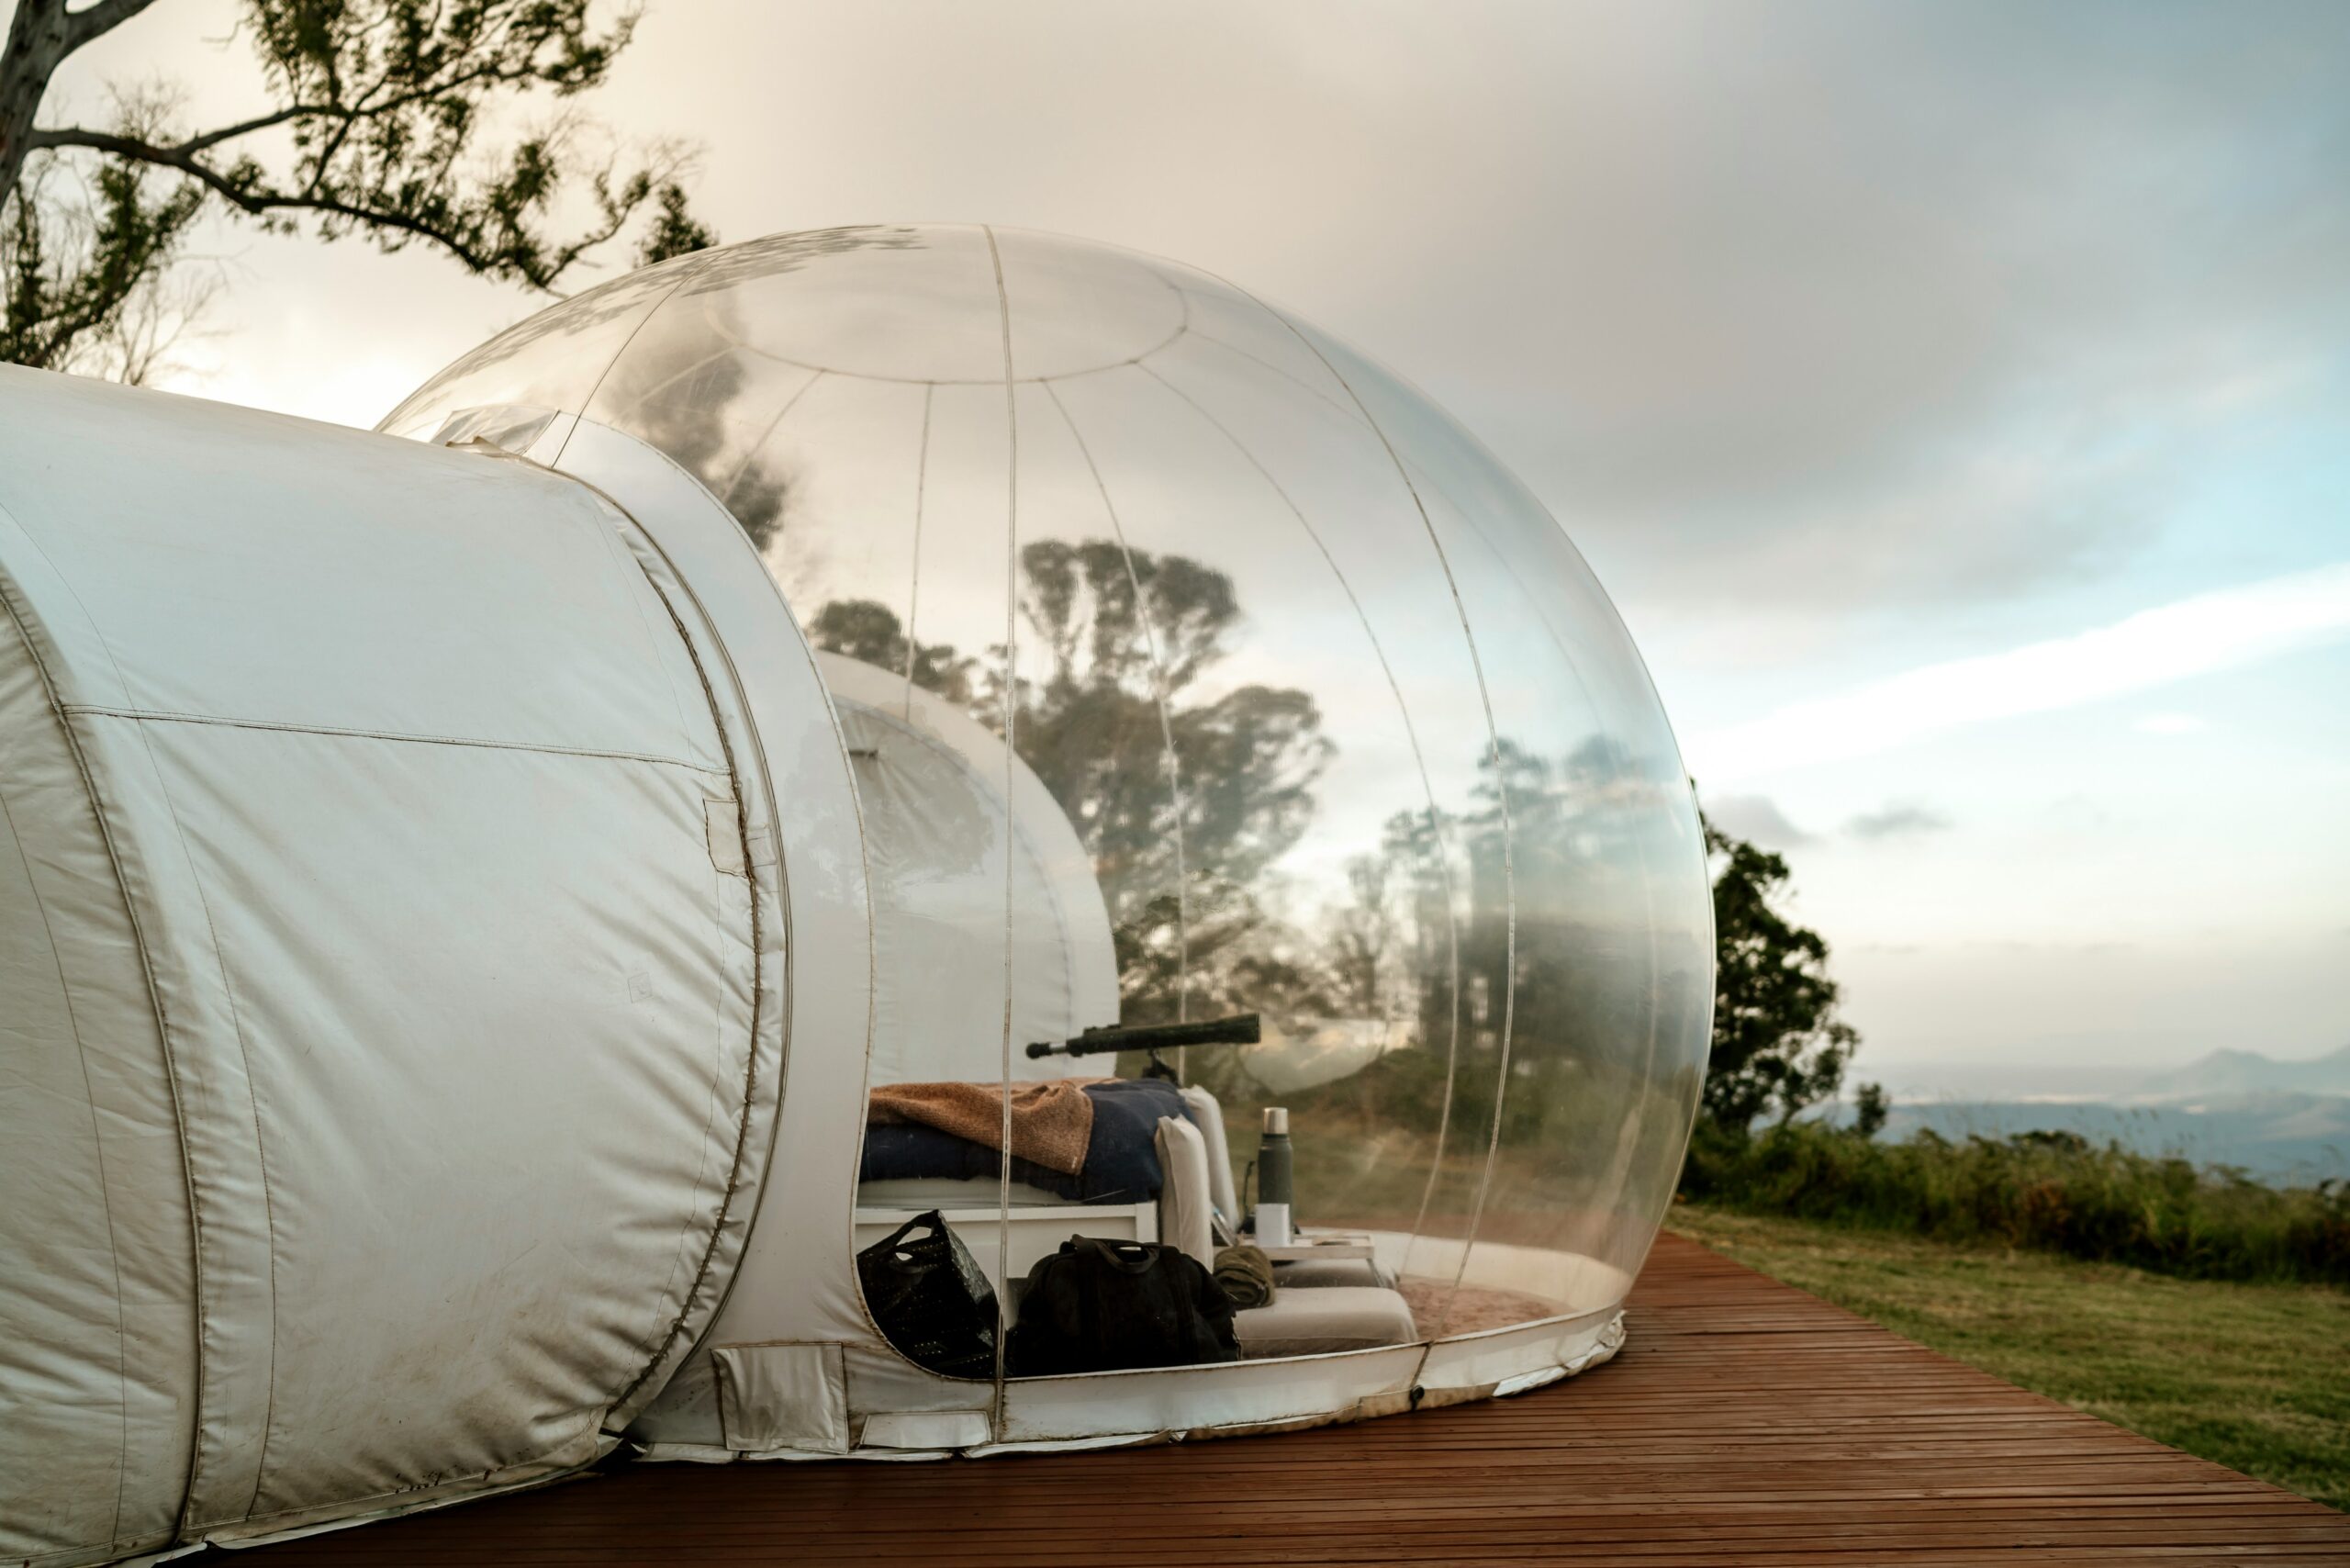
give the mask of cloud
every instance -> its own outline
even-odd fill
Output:
[[[1845,831],[1853,837],[1871,841],[1920,836],[1946,831],[1953,825],[1948,815],[1918,803],[1889,802],[1880,810],[1853,816],[1845,825]]]
[[[1721,831],[1766,849],[1792,848],[1817,841],[1817,836],[1794,825],[1772,800],[1761,795],[1734,795],[1707,799],[1703,805],[1708,820]]]
[[[2276,3],[2254,28],[2221,6],[2002,8],[1516,3],[1423,9],[1199,1],[1171,30],[1156,9],[1035,3],[905,7],[705,0],[654,9],[594,109],[633,132],[687,131],[710,144],[696,202],[731,240],[793,227],[912,217],[1002,221],[1093,236],[1202,263],[1276,298],[1412,374],[1499,448],[1598,559],[1618,598],[1683,606],[1709,623],[1762,604],[1816,610],[1991,599],[2091,573],[2143,545],[2221,425],[2312,406],[2350,318],[2349,95],[2341,89],[2350,6]],[[234,230],[263,265],[226,391],[309,412],[321,359],[383,358],[418,380],[539,301],[475,283],[431,256],[265,241]],[[231,0],[174,0],[73,58],[62,87],[86,103],[107,77],[161,71],[189,85],[198,123],[252,112],[253,66]],[[277,330],[287,298],[332,331]],[[777,186],[775,148],[793,149],[788,201]],[[332,412],[392,396],[352,386]]]
[[[2132,727],[2141,733],[2161,735],[2180,735],[2199,733],[2209,728],[2207,720],[2197,715],[2180,712],[2160,712],[2141,717]]]
[[[1638,13],[1675,32],[1580,51],[1566,69],[1596,71],[1561,94],[1559,145],[1610,149],[1607,159],[1554,155],[1538,174],[1556,199],[1530,202],[1477,265],[1498,273],[1522,256],[1557,278],[1557,308],[1505,322],[1524,295],[1498,280],[1453,310],[1488,322],[1495,359],[1522,368],[1462,398],[1431,376],[1542,489],[1632,598],[1828,608],[1979,601],[2092,575],[2144,548],[2188,492],[2181,481],[2262,420],[2326,409],[2333,352],[2350,320],[2350,275],[2321,260],[2350,245],[2350,97],[2340,86],[2350,8],[2281,8],[2274,32],[2234,26],[2221,10],[2165,7],[2160,26],[2127,29],[2097,6],[2045,12],[2027,29],[1997,7],[1716,12],[1694,28],[1668,4]]]
[[[1741,780],[1787,768],[1872,755],[1962,726],[2087,703],[2258,661],[2350,634],[2350,562],[2197,596],[2141,612],[2110,625],[1999,653],[1930,665],[1831,696],[1787,706],[1763,718],[1696,737],[1687,748],[1693,771],[1702,777]]]

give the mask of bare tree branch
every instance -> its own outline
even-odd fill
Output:
[[[176,148],[157,146],[132,137],[75,129],[36,131],[35,146],[46,148],[84,148],[154,166],[179,170],[249,215],[261,216],[285,210],[314,212],[364,221],[431,241],[442,246],[474,271],[493,271],[498,258],[470,247],[460,236],[404,215],[372,211],[347,203],[244,185]]]
[[[79,10],[65,12],[67,30],[67,54],[76,50],[148,8],[155,0],[99,0]]]
[[[147,281],[167,267],[203,200],[200,191],[172,179],[159,196],[151,193],[150,174],[142,165],[111,161],[99,164],[86,183],[72,180],[73,171],[50,166],[13,193],[0,222],[0,273],[6,275],[5,310],[0,310],[0,357],[32,365],[60,365],[71,359],[77,339],[106,329]],[[53,202],[50,175],[81,186],[78,202]]]
[[[145,274],[111,319],[95,325],[67,349],[58,365],[70,373],[94,375],[131,385],[151,385],[183,365],[178,355],[188,344],[218,335],[203,324],[228,284],[223,269],[216,260],[211,265],[195,264]]]
[[[71,54],[152,5],[154,0],[101,0],[78,11],[69,10],[63,0],[17,0],[5,45],[0,45],[0,194],[14,189],[30,147],[28,139],[40,102],[56,70]]]
[[[52,72],[75,49],[143,11],[153,0],[104,0],[70,11],[63,0],[19,0],[0,64],[0,229],[6,236],[5,353],[47,364],[118,318],[146,270],[168,267],[189,221],[208,199],[275,232],[307,231],[325,240],[362,234],[386,251],[427,243],[476,272],[547,290],[653,207],[637,254],[653,259],[699,248],[716,238],[690,212],[679,180],[690,160],[677,148],[657,145],[627,166],[579,145],[586,123],[569,110],[497,153],[483,150],[506,110],[541,90],[563,104],[601,84],[640,17],[631,5],[598,22],[593,0],[240,0],[237,32],[249,39],[275,104],[227,124],[184,133],[162,100],[124,101],[118,123],[37,126],[35,114]],[[121,166],[84,221],[44,224],[24,174],[29,157]]]

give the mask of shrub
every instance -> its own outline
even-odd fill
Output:
[[[2143,1156],[2110,1143],[2098,1147],[2073,1133],[2030,1133],[1955,1143],[1924,1131],[1897,1145],[1874,1142],[1816,1123],[1794,1123],[1748,1137],[1703,1123],[1691,1147],[1681,1190],[1686,1196],[1735,1208],[1956,1240],[1991,1241],[2189,1277],[2240,1280],[2300,1280],[2350,1284],[2350,1187],[2330,1180],[2312,1188],[2274,1189],[2229,1169],[2200,1170],[2183,1159]]]

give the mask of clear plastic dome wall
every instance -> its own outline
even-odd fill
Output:
[[[1223,281],[1165,262],[1065,239],[979,228],[873,227],[779,236],[689,256],[621,280],[528,320],[442,373],[385,421],[389,432],[431,439],[453,417],[546,409],[611,426],[667,454],[733,511],[817,647],[867,668],[856,699],[871,708],[875,676],[967,712],[1047,789],[1089,856],[1114,947],[1118,1019],[1069,1014],[1071,1027],[1262,1014],[1262,1043],[1183,1052],[1181,1073],[1218,1098],[1235,1165],[1247,1170],[1263,1105],[1290,1110],[1301,1225],[1369,1235],[1427,1339],[1608,1306],[1621,1300],[1667,1206],[1699,1093],[1712,995],[1710,912],[1695,809],[1661,706],[1616,612],[1545,510],[1453,420],[1390,373]],[[1023,970],[1010,959],[963,995],[954,1060],[980,1049],[1008,1081],[1073,1070],[1025,1057],[1026,1035],[1056,1025],[1003,992]],[[968,917],[1011,929],[1009,894]]]

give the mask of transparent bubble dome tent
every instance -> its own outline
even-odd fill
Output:
[[[223,1445],[161,1540],[232,1539],[526,1483],[628,1441],[655,1458],[942,1457],[1273,1430],[1530,1389],[1606,1359],[1623,1338],[1619,1309],[1669,1203],[1699,1095],[1714,986],[1708,893],[1695,804],[1661,705],[1618,617],[1558,524],[1471,436],[1393,374],[1234,286],[1175,264],[1086,242],[982,227],[875,227],[782,235],[666,262],[552,308],[464,357],[364,437],[240,414],[185,447],[187,473],[315,467],[303,505],[356,519],[336,595],[414,599],[413,636],[361,657],[335,697],[210,696],[175,651],[172,711],[238,706],[252,746],[312,734],[346,749],[315,789],[350,790],[351,737],[461,736],[514,774],[397,778],[376,793],[424,834],[509,790],[515,813],[468,857],[392,857],[384,878],[476,878],[508,931],[550,916],[514,886],[562,884],[569,924],[482,986],[466,1061],[513,1064],[462,1090],[397,1066],[423,1047],[302,972],[341,906],[272,929],[274,980],[231,983],[240,997],[298,994],[315,1015],[279,1086],[252,1019],[237,1056],[258,1106],[222,1145],[253,1151],[252,1268],[274,1282],[232,1301],[183,1282],[207,1344],[246,1313],[277,1361],[213,1358],[189,1378],[211,1434],[156,1441],[166,1455]],[[1072,1234],[1170,1244],[1207,1262],[1257,1204],[1261,1113],[1287,1112],[1298,1235],[1276,1252],[1274,1301],[1237,1316],[1240,1361],[1046,1375],[951,1376],[909,1359],[867,1312],[856,1254],[938,1210],[1013,1316],[1021,1280]],[[378,1324],[382,1355],[302,1358],[288,1321],[357,1291],[280,1233],[291,1213],[436,1277],[464,1322]],[[1136,1133],[1140,1178],[1026,1159],[1013,1107],[1091,1078],[1152,1081],[1181,1106]],[[475,982],[420,885],[364,947],[451,1017]],[[953,1168],[878,1159],[901,1100],[946,1089],[1002,1108],[1002,1131]],[[468,1345],[464,1390],[371,1391],[364,1404],[399,1439],[359,1442],[322,1393],[305,1429],[285,1385],[401,1375],[431,1360],[437,1332]],[[1259,1037],[1084,1055],[1031,1051],[1105,1030],[1244,1016]],[[324,1126],[353,1097],[411,1131],[302,1151],[274,1129],[297,1100]],[[248,562],[302,563],[333,530],[247,506]],[[369,617],[301,612],[324,682]],[[458,748],[385,745],[387,768],[489,767]],[[590,756],[637,781],[575,798],[551,783]],[[584,1271],[514,1295],[554,1233]],[[609,1034],[614,1007],[643,1018],[691,998],[677,1028]],[[238,767],[267,767],[220,753],[185,764],[227,794]],[[211,898],[268,900],[271,874],[247,866]],[[582,1069],[605,1031],[643,1074]],[[422,1168],[478,1177],[436,1212]],[[567,958],[611,946],[610,986]],[[1094,1145],[1130,1137],[1097,1097]],[[545,852],[494,864],[530,834]],[[147,714],[120,693],[84,706]]]

